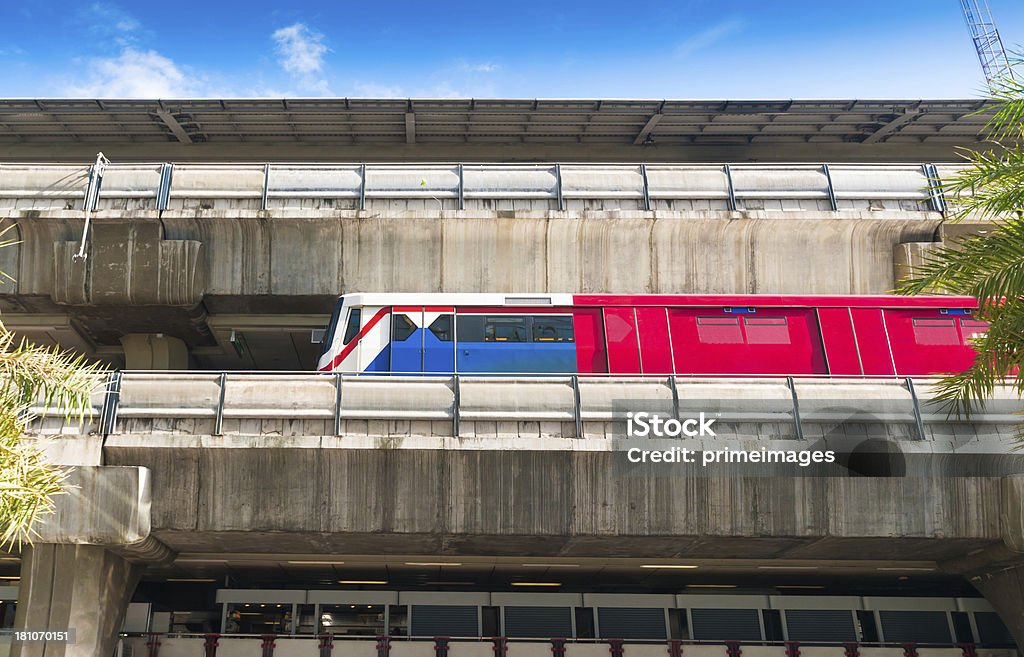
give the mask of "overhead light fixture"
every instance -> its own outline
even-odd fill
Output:
[[[689,584],[686,588],[737,588],[737,585],[733,584]]]
[[[186,558],[179,558],[175,559],[175,563],[215,563],[226,564],[229,562],[225,559],[196,558],[184,557]]]
[[[799,566],[777,565],[768,565],[766,566],[758,566],[757,569],[778,570],[817,570],[820,568],[816,566]]]
[[[696,569],[699,567],[696,565],[686,565],[664,564],[647,564],[639,566],[640,568],[647,569]]]
[[[165,581],[170,582],[197,582],[210,583],[218,581],[213,578],[169,578]]]
[[[411,566],[441,567],[456,567],[464,565],[458,562],[405,562],[404,565]]]
[[[876,569],[879,571],[908,572],[933,572],[937,569],[926,567],[880,567]]]
[[[779,585],[775,587],[778,589],[825,589],[826,587],[822,585]]]
[[[385,580],[339,580],[339,584],[356,585],[384,585],[389,582]]]
[[[20,580],[20,576],[0,576],[0,580],[2,580],[15,581]]]
[[[560,564],[538,563],[525,563],[520,565],[523,567],[536,567],[559,568],[577,568],[581,566],[578,564]]]
[[[294,560],[290,560],[286,563],[294,565],[344,565],[346,561],[314,561]]]
[[[518,587],[557,587],[561,586],[561,583],[549,582],[512,582],[511,586]]]

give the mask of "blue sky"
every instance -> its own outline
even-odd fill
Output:
[[[0,45],[0,97],[302,97],[317,96],[697,98],[946,98],[977,97],[983,87],[981,72],[956,0],[796,0],[556,1],[358,1],[270,3],[257,0],[148,2],[69,2],[58,0],[8,0],[0,6],[5,36]],[[1006,45],[1024,44],[1024,1],[989,0]]]

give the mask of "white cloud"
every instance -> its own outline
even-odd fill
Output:
[[[90,67],[93,72],[83,85],[68,85],[64,91],[70,96],[101,98],[156,98],[189,97],[203,95],[203,85],[173,61],[153,50],[142,51],[129,47],[123,50],[119,56],[92,60]]]
[[[284,70],[292,75],[296,84],[304,91],[324,95],[330,94],[327,81],[317,75],[322,72],[324,56],[330,49],[323,43],[324,35],[311,29],[303,23],[296,23],[276,30],[271,36],[275,42],[280,64]]]
[[[478,62],[476,63],[463,61],[459,63],[459,70],[468,73],[492,73],[499,70],[499,65],[489,62]]]
[[[745,26],[743,21],[736,19],[731,19],[718,23],[692,35],[678,44],[674,50],[675,56],[684,57],[709,47],[731,35],[742,31]]]

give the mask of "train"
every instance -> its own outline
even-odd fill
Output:
[[[985,333],[988,324],[977,317],[978,303],[973,297],[945,296],[683,295],[442,293],[353,293],[339,297],[324,339],[318,371],[359,374],[511,374],[522,375],[573,374],[713,376],[922,376],[955,373],[969,368],[977,355],[972,341]]]

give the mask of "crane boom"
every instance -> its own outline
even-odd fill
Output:
[[[1002,79],[1013,77],[1013,70],[1011,66],[988,4],[988,0],[960,0],[965,20],[972,37],[987,83],[990,88],[997,86]]]

